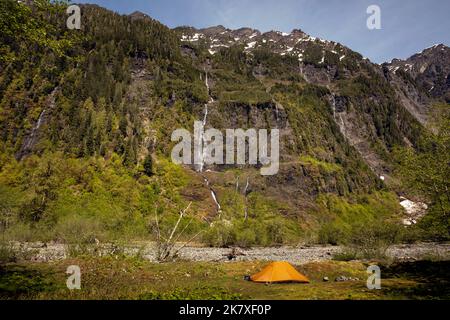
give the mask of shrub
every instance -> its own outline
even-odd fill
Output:
[[[235,239],[235,235],[233,231],[233,224],[229,221],[217,221],[204,233],[202,238],[205,243],[211,246],[218,247],[222,247],[234,244],[236,240]]]
[[[349,235],[347,242],[347,248],[354,252],[356,257],[364,259],[382,259],[386,258],[386,252],[389,246],[397,243],[401,233],[401,227],[400,225],[384,221],[377,221],[367,225],[354,225]]]
[[[246,248],[251,246],[257,244],[257,236],[255,230],[252,229],[248,227],[244,227],[236,232],[236,240],[234,244],[238,245],[238,246]]]
[[[94,243],[94,239],[100,237],[100,224],[93,219],[91,219],[79,216],[68,216],[70,217],[65,217],[57,224],[56,229],[57,234],[59,239],[63,240],[69,243],[76,243],[80,242],[85,243]]]
[[[262,244],[266,242],[265,234],[259,225],[250,219],[246,221],[234,219],[232,222],[228,221],[221,221],[217,222],[204,234],[203,241],[212,246],[223,247],[234,245],[242,247],[248,247],[255,245]]]
[[[270,244],[283,244],[290,240],[290,236],[289,231],[288,221],[283,221],[280,219],[274,219],[274,220],[268,223],[266,229],[267,235],[267,239]]]
[[[33,250],[27,250],[27,249],[20,246],[16,246],[11,242],[4,239],[0,241],[0,265],[18,261],[23,260],[29,260],[33,253],[34,253]]]
[[[11,244],[4,241],[1,241],[0,244],[0,264],[3,264],[11,262],[16,262],[17,258],[16,253],[14,250],[12,245]]]
[[[357,259],[357,252],[348,248],[334,254],[333,256],[333,260],[340,261],[352,261]]]
[[[396,229],[399,235],[401,231],[399,227],[396,223],[386,222],[397,214],[401,210],[394,194],[385,192],[380,192],[370,195],[365,195],[359,196],[353,201],[333,195],[323,195],[318,198],[318,202],[322,209],[318,217],[321,224],[318,231],[318,239],[321,244],[343,245],[357,241],[358,230],[370,230],[378,233],[373,236],[382,236],[379,226]],[[377,231],[373,228],[378,228]]]
[[[221,221],[217,222],[208,230],[203,234],[203,241],[209,245],[219,247],[234,245],[242,247],[248,247],[258,245],[268,246],[284,244],[296,239],[298,235],[298,231],[294,222],[280,217],[265,220],[252,218],[246,220],[240,219],[234,219],[231,221]]]
[[[4,268],[0,268],[0,299],[17,299],[21,298],[30,299],[42,292],[46,292],[52,291],[58,288],[58,286],[52,277],[48,274],[43,273],[39,271],[21,266],[5,266]]]
[[[348,231],[334,223],[327,223],[320,228],[318,235],[318,242],[321,244],[326,244],[337,245],[342,243],[345,242],[348,236]]]
[[[414,243],[418,241],[424,240],[428,237],[427,236],[426,232],[417,225],[413,225],[413,226],[406,227],[401,230],[399,236],[399,242],[404,243],[410,243],[408,244]]]

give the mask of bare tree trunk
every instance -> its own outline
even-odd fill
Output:
[[[179,218],[172,231],[168,239],[168,241],[169,243],[172,239],[175,233],[178,228],[179,224],[187,210],[189,209],[192,203],[191,201],[189,204],[184,210],[180,211],[180,213]]]
[[[192,203],[192,201],[185,209],[180,211],[179,217],[168,238],[162,241],[162,237],[160,231],[157,213],[156,214],[156,222],[157,244],[157,250],[156,255],[158,261],[166,261],[176,256],[176,254],[182,249],[174,250],[174,248],[178,240],[184,233],[192,221],[192,219],[174,239],[174,237],[178,229],[180,223],[183,218],[190,207]],[[181,247],[184,248],[185,245]]]

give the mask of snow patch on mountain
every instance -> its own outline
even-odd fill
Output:
[[[415,202],[406,198],[402,197],[399,199],[401,200],[400,204],[404,209],[407,216],[404,220],[403,218],[403,224],[407,226],[413,225],[417,223],[426,213],[428,207],[425,203],[419,202]]]

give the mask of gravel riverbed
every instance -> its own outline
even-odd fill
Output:
[[[241,253],[236,258],[237,261],[250,261],[254,260],[271,261],[286,261],[296,264],[301,264],[310,262],[332,260],[334,255],[339,252],[344,248],[336,246],[309,246],[297,247],[284,246],[280,247],[258,247],[246,249],[240,248],[237,251]],[[421,244],[401,245],[392,246],[388,249],[387,255],[396,260],[411,261],[427,258],[433,258],[443,260],[450,260],[450,244],[436,243],[419,243]],[[65,244],[51,243],[14,243],[14,248],[20,252],[22,257],[26,260],[40,262],[44,262],[64,259],[68,257],[68,248]],[[179,254],[179,258],[183,260],[193,261],[216,262],[224,262],[228,261],[227,255],[231,252],[231,248],[215,248],[196,246],[184,247]],[[122,247],[106,244],[102,244],[92,245],[90,250],[100,255],[125,253],[127,255],[134,255],[138,254],[149,261],[155,261],[155,247],[154,243],[141,243]]]

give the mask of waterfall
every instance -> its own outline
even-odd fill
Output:
[[[34,146],[38,143],[39,137],[39,132],[41,127],[50,115],[52,109],[54,109],[56,104],[55,97],[60,87],[56,86],[48,97],[48,104],[47,108],[42,110],[37,121],[32,128],[30,134],[25,137],[20,149],[15,156],[17,160],[21,160],[25,157],[32,153]],[[50,110],[50,112],[47,111]]]
[[[217,196],[214,190],[211,189],[211,194],[214,201],[217,207],[218,212],[222,211],[221,210],[221,207],[217,199]]]
[[[336,102],[334,94],[332,94],[331,97],[331,102],[333,113],[333,117],[335,121],[336,119]]]
[[[42,123],[44,115],[45,115],[46,110],[44,109],[41,113],[38,119],[35,129],[35,131],[39,129]]]
[[[199,163],[196,164],[196,168],[197,172],[203,172],[205,162],[206,154],[206,142],[204,134],[204,128],[206,127],[208,115],[208,104],[215,102],[210,93],[210,89],[208,79],[208,74],[205,70],[205,84],[209,98],[207,103],[205,103],[204,108],[204,112],[201,131],[200,130],[200,135],[198,141],[202,148],[198,148],[198,159],[200,159]],[[221,206],[218,200],[217,194],[210,185],[210,183],[207,177],[203,176],[204,181],[206,186],[210,189],[211,196],[217,208],[217,212],[220,213],[221,211]]]
[[[46,109],[44,109],[40,114],[39,118],[35,124],[32,128],[31,133],[26,137],[25,138],[19,152],[16,155],[16,159],[20,160],[25,156],[31,153],[34,146],[37,142],[39,130],[44,121],[44,120],[46,113]]]
[[[46,111],[46,109],[44,109],[40,114],[38,120],[32,129],[30,136],[26,139],[24,146],[24,149],[28,149],[33,146],[38,131],[42,124]]]
[[[208,79],[208,74],[206,71],[205,75],[206,73],[205,80],[205,85],[207,89],[207,91],[209,98],[209,102],[207,103],[211,103],[215,101],[214,100],[211,95],[210,93],[210,89]]]
[[[307,83],[311,83],[310,82],[305,72],[304,71],[303,64],[299,62],[300,69],[300,73],[301,75]]]
[[[207,123],[208,109],[208,104],[205,104],[204,109],[204,116],[201,129],[199,133],[200,135],[198,138],[199,147],[198,150],[198,155],[199,163],[196,164],[196,170],[199,172],[203,172],[206,154],[206,149],[205,147],[206,143],[204,133],[204,129]]]
[[[221,206],[218,200],[218,199],[217,195],[214,189],[210,186],[210,182],[207,177],[203,176],[203,177],[206,187],[208,187],[210,191],[211,195],[212,198],[217,207],[217,212],[220,213],[221,211]]]
[[[344,137],[346,137],[346,132],[345,123],[343,118],[342,113],[336,112],[336,99],[334,94],[331,94],[331,96],[329,99],[332,107],[333,113],[333,118],[336,123],[337,123],[340,130]],[[336,119],[336,114],[338,114],[338,118],[340,119]]]
[[[347,138],[346,136],[346,132],[345,123],[341,113],[339,113],[339,117],[340,123],[339,121],[339,126],[343,135],[343,136]]]
[[[209,98],[209,100],[204,106],[204,114],[202,123],[202,127],[200,131],[200,135],[198,138],[199,143],[201,147],[199,148],[198,149],[198,159],[200,159],[199,163],[196,164],[196,170],[199,172],[203,172],[204,165],[206,153],[206,149],[205,147],[206,143],[204,135],[204,129],[207,123],[208,111],[208,104],[215,101],[213,99],[210,95],[210,90],[208,80],[208,74],[206,71],[205,76],[205,84]]]

